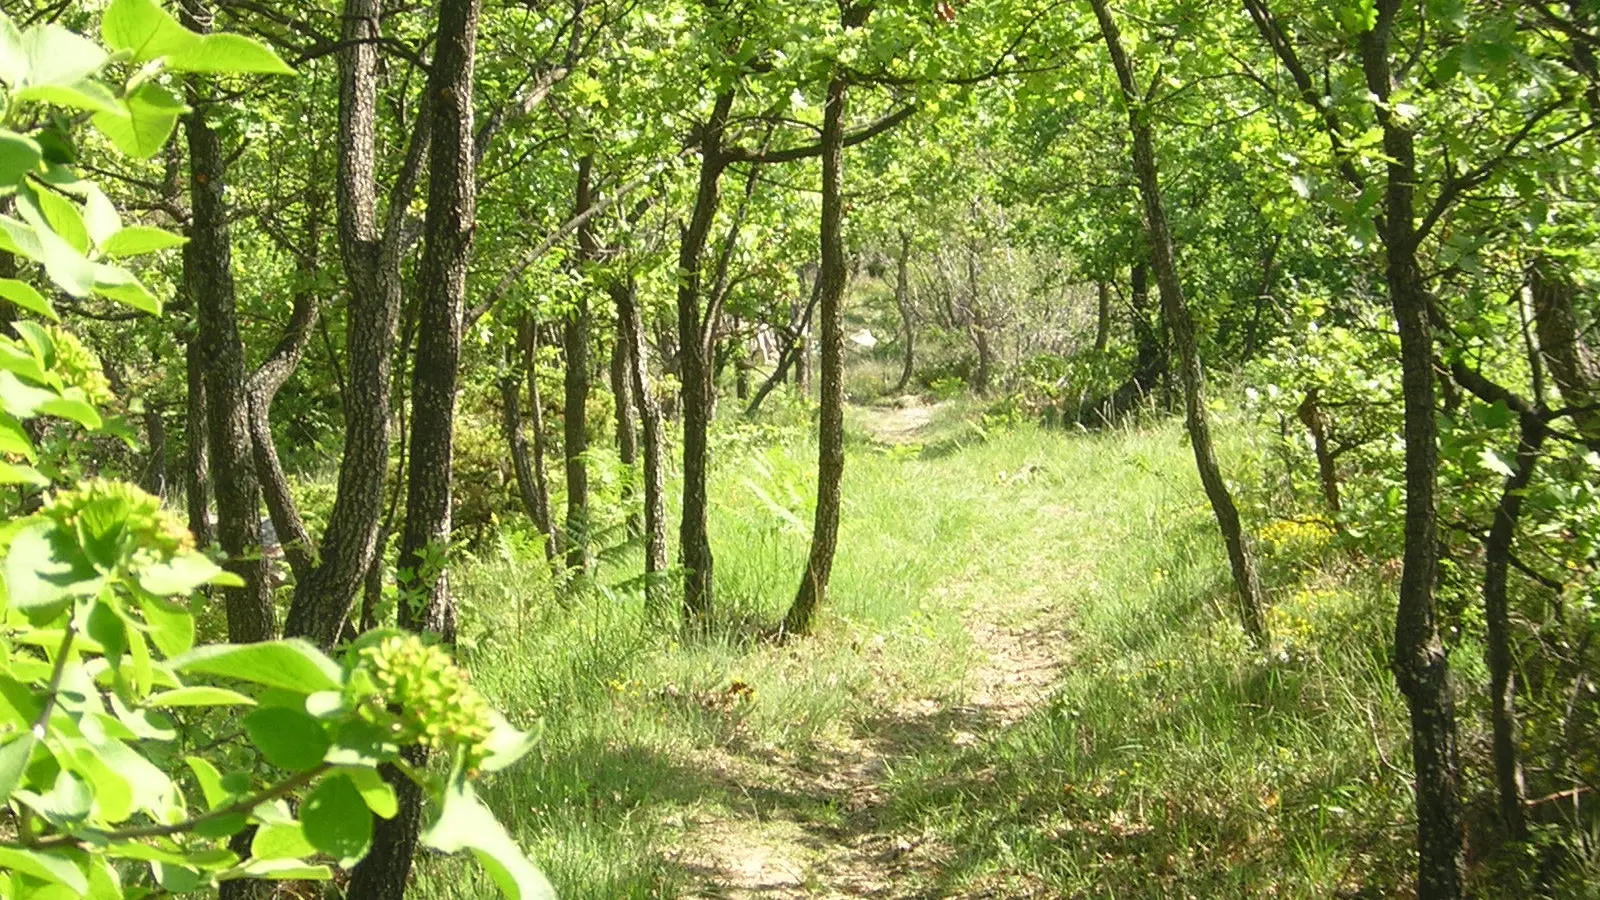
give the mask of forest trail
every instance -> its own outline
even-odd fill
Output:
[[[966,603],[963,621],[976,655],[959,696],[950,700],[913,699],[868,716],[849,738],[802,758],[718,752],[712,767],[717,778],[746,800],[697,822],[675,860],[698,881],[685,896],[710,900],[817,898],[895,900],[952,895],[936,889],[942,859],[953,850],[924,835],[899,831],[889,819],[889,780],[898,765],[925,753],[951,753],[985,742],[1045,702],[1062,664],[1066,641],[1051,592],[1042,584],[1025,591],[996,590],[992,572],[976,559],[961,578],[936,593],[985,597],[982,602]],[[937,406],[914,405],[857,409],[856,424],[884,445],[912,444],[934,424]],[[1053,515],[1043,515],[1026,539],[1043,541]]]

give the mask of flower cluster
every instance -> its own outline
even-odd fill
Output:
[[[80,535],[85,544],[118,548],[117,560],[137,568],[143,565],[169,562],[174,556],[194,550],[193,539],[185,524],[162,506],[160,500],[132,484],[96,478],[84,482],[74,489],[56,494],[42,510],[42,515],[66,533]]]
[[[390,729],[396,741],[437,749],[464,747],[470,764],[485,757],[492,727],[489,704],[469,682],[467,674],[438,646],[426,644],[416,635],[392,635],[359,651],[357,665],[369,675],[379,704],[362,704],[371,720]]]
[[[67,385],[81,389],[89,403],[98,406],[108,403],[113,396],[108,380],[104,374],[101,362],[97,355],[74,334],[56,326],[46,326],[45,331],[49,334],[55,357],[55,370]]]

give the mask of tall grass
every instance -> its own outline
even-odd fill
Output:
[[[486,797],[568,898],[678,897],[709,876],[681,848],[696,843],[699,823],[778,803],[792,816],[819,821],[837,814],[826,797],[781,797],[737,774],[741,767],[823,765],[849,737],[897,727],[895,710],[914,699],[952,706],[965,696],[988,647],[976,646],[962,620],[977,609],[1035,630],[1065,661],[1051,697],[1017,723],[990,722],[973,740],[939,728],[899,747],[888,771],[885,827],[930,838],[936,863],[923,871],[927,895],[1118,897],[1390,896],[1398,889],[1409,843],[1403,717],[1385,667],[1386,590],[1329,565],[1294,568],[1276,587],[1274,652],[1253,654],[1224,610],[1227,571],[1179,430],[1171,426],[1087,436],[1022,428],[987,432],[956,405],[907,446],[885,446],[864,438],[860,413],[853,414],[838,565],[818,635],[780,647],[760,638],[793,596],[807,547],[815,451],[804,410],[776,405],[777,424],[718,428],[712,493],[720,626],[709,639],[680,642],[670,614],[651,614],[635,592],[610,588],[633,574],[631,556],[609,563],[589,589],[556,600],[537,549],[513,541],[466,564],[457,578],[467,603],[475,679],[513,718],[542,730],[531,759],[488,783]],[[490,898],[493,889],[466,864],[431,858],[419,866],[417,897]]]

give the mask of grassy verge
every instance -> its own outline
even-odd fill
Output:
[[[713,639],[685,645],[632,594],[599,587],[562,604],[553,600],[536,551],[509,545],[470,564],[458,578],[478,635],[471,666],[484,690],[522,722],[538,721],[544,738],[530,761],[488,784],[489,801],[569,898],[672,897],[705,876],[680,849],[694,842],[696,825],[752,804],[747,783],[727,776],[728,758],[770,766],[804,765],[844,739],[883,727],[882,712],[910,700],[956,702],[983,653],[961,622],[970,609],[1064,629],[1061,681],[1049,701],[1018,722],[958,740],[945,733],[904,746],[888,772],[887,827],[923,836],[938,858],[926,871],[930,895],[1122,897],[1390,896],[1401,881],[1409,841],[1403,719],[1383,661],[1388,615],[1381,586],[1336,574],[1336,565],[1285,567],[1276,589],[1277,648],[1270,657],[1252,655],[1225,612],[1226,569],[1177,428],[1076,437],[1026,428],[987,433],[953,406],[906,444],[867,443],[859,412],[850,449],[840,560],[820,635],[784,648],[754,639],[788,604],[806,549],[814,449],[801,426],[722,430],[713,493],[721,628]],[[424,860],[416,896],[441,899],[493,896],[470,865]],[[610,568],[599,582],[622,581],[625,568]]]

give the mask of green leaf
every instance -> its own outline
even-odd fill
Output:
[[[508,900],[554,900],[555,894],[549,882],[529,860],[488,808],[477,797],[470,783],[461,777],[455,777],[446,791],[439,817],[420,839],[424,845],[450,854],[464,849],[472,851]]]
[[[59,321],[59,316],[47,299],[31,286],[21,280],[0,278],[0,298],[4,298],[20,308],[40,315],[53,321]]]
[[[503,770],[523,757],[533,746],[535,739],[533,735],[515,728],[497,711],[490,710],[491,732],[485,743],[486,755],[479,767],[486,772],[495,772]]]
[[[122,102],[118,112],[100,112],[93,116],[93,124],[124,154],[136,159],[147,159],[164,147],[174,128],[178,118],[189,109],[176,95],[157,84],[147,82]]]
[[[260,826],[253,838],[251,845],[251,856],[258,859],[269,860],[296,860],[316,854],[316,849],[306,838],[301,825],[272,824]]]
[[[333,877],[332,869],[327,866],[308,863],[292,859],[258,859],[249,860],[239,871],[245,877],[278,881],[301,880],[328,881]]]
[[[343,774],[333,774],[323,779],[301,806],[301,817],[305,838],[319,850],[339,860],[347,866],[365,855],[371,844],[373,829],[372,815],[355,785]]]
[[[34,748],[38,743],[38,739],[29,731],[0,748],[0,805],[5,802],[20,783]]]
[[[59,534],[50,522],[36,522],[17,534],[13,539],[4,564],[5,578],[10,604],[26,613],[36,622],[48,621],[63,611],[73,596],[91,595],[100,589],[101,578],[87,558]]]
[[[194,645],[194,619],[185,607],[156,597],[140,596],[139,602],[149,637],[164,656],[171,658],[188,652]]]
[[[140,255],[180,246],[188,242],[186,238],[158,228],[134,225],[124,228],[112,235],[99,246],[101,250],[107,257],[127,257]]]
[[[172,661],[171,666],[175,671],[215,675],[287,690],[301,694],[338,689],[341,683],[341,672],[337,665],[309,643],[297,638],[243,645],[211,645],[194,650]]]
[[[45,401],[39,405],[37,412],[70,420],[91,430],[99,429],[104,422],[94,406],[85,400],[75,396],[58,396]],[[73,393],[82,393],[74,388]]]
[[[201,757],[187,756],[185,762],[196,777],[209,809],[215,809],[225,804],[233,794],[224,787],[222,776],[212,763]]]
[[[160,300],[150,293],[132,273],[118,266],[104,264],[94,265],[95,274],[94,293],[117,301],[134,309],[154,315],[160,315],[162,307]]]
[[[27,78],[28,64],[22,34],[9,16],[0,11],[0,81],[14,88],[20,86]]]
[[[95,43],[60,26],[52,23],[33,26],[22,37],[22,46],[27,58],[26,85],[74,85],[99,70],[107,58],[106,52]]]
[[[106,45],[113,49],[130,53],[132,63],[142,63],[180,52],[199,42],[200,36],[183,27],[174,17],[153,0],[113,0],[102,18],[101,33]]]
[[[152,694],[145,702],[150,707],[205,707],[228,706],[252,706],[257,704],[255,700],[243,694],[222,688],[203,686],[190,686]]]
[[[397,797],[393,788],[376,769],[364,767],[349,766],[336,769],[354,783],[361,794],[366,805],[372,812],[384,819],[391,819],[397,812]]]
[[[32,485],[38,487],[47,487],[51,484],[50,479],[31,466],[15,464],[0,459],[0,484],[17,485]]]
[[[86,297],[95,285],[95,266],[75,247],[70,239],[57,233],[38,206],[19,195],[17,207],[19,212],[32,228],[40,253],[40,257],[51,280],[64,291],[76,297]]]
[[[10,454],[22,457],[31,463],[36,460],[36,451],[29,436],[19,420],[8,414],[0,411],[0,453]]]
[[[34,85],[17,92],[15,98],[18,102],[29,101],[98,113],[121,114],[122,101],[105,86],[95,81],[86,79],[73,84]],[[46,141],[50,140],[49,136],[41,136]]]
[[[31,138],[5,129],[0,129],[0,188],[16,184],[22,180],[26,174],[35,170],[42,158],[42,150],[37,142]]]
[[[321,763],[329,748],[330,743],[320,723],[303,712],[279,707],[255,710],[244,718],[243,725],[250,739],[268,762],[287,771],[298,772],[311,769]]]
[[[293,74],[294,70],[287,65],[271,50],[259,42],[241,35],[221,33],[205,35],[200,41],[168,56],[167,65],[172,71],[229,74],[239,73],[278,74]]]
[[[12,847],[0,846],[0,870],[8,870],[32,876],[53,884],[61,884],[77,892],[80,896],[88,892],[88,880],[86,875],[71,859],[43,851],[32,851]]]
[[[141,588],[159,597],[185,595],[202,586],[212,582],[225,571],[205,555],[198,552],[189,552],[176,556],[168,562],[147,567],[139,575],[139,583]]]

